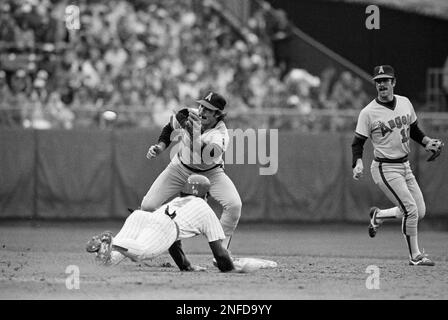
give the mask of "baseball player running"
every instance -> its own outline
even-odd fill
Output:
[[[226,238],[223,243],[225,247],[229,248],[231,238],[240,218],[242,205],[240,197],[236,188],[231,180],[224,171],[224,163],[222,156],[228,146],[229,138],[226,126],[223,120],[225,116],[224,109],[226,101],[222,96],[211,91],[201,100],[197,101],[199,104],[198,109],[190,108],[185,108],[179,111],[176,115],[171,117],[170,122],[163,128],[157,144],[151,146],[147,153],[147,158],[152,159],[165,150],[173,140],[180,139],[177,153],[173,155],[171,161],[166,168],[156,179],[143,199],[140,208],[145,211],[152,211],[156,209],[169,199],[180,191],[188,177],[192,174],[200,174],[206,176],[211,181],[210,195],[222,205],[223,211],[220,219]]]
[[[363,146],[367,138],[371,139],[374,150],[374,159],[370,167],[373,180],[386,195],[396,206],[382,210],[376,207],[370,208],[370,222],[368,230],[370,237],[375,237],[379,227],[386,219],[402,218],[402,232],[409,250],[409,265],[433,266],[436,264],[431,260],[419,249],[417,224],[425,215],[425,204],[421,190],[412,172],[408,159],[411,138],[423,146],[428,152],[432,152],[432,156],[427,160],[432,161],[439,156],[443,144],[440,140],[430,138],[423,133],[417,123],[417,117],[412,104],[407,97],[394,94],[396,79],[394,69],[389,65],[375,66],[373,78],[378,94],[377,98],[372,101],[362,109],[359,115],[352,144],[353,162],[353,178],[357,180],[362,177],[364,168],[362,160],[363,152]]]
[[[222,227],[214,212],[206,202],[211,185],[209,179],[204,176],[194,174],[189,177],[182,190],[180,195],[151,213],[136,209],[126,220],[123,226],[117,235],[113,237],[111,232],[105,232],[92,238],[87,244],[86,249],[89,253],[95,253],[97,262],[104,265],[116,265],[126,258],[136,262],[154,258],[167,251],[167,250],[181,271],[201,271],[206,269],[191,264],[186,257],[182,249],[181,240],[199,235],[203,235],[207,238],[218,268],[223,272],[233,271],[242,272],[241,265],[233,262],[226,248],[222,246],[222,241],[225,237]]]

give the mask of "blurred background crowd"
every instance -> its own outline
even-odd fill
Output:
[[[281,108],[309,116],[313,110],[359,110],[373,98],[364,91],[362,80],[349,71],[339,72],[329,67],[319,75],[310,74],[306,69],[292,68],[274,51],[273,42],[288,36],[288,19],[285,11],[273,9],[266,3],[255,11],[244,30],[237,29],[221,14],[217,3],[210,0],[81,0],[77,1],[59,0],[5,0],[0,2],[0,125],[40,129],[108,126],[112,121],[115,127],[162,127],[174,110],[182,106],[194,106],[196,100],[210,89],[220,93],[228,99],[228,111],[238,126],[247,126],[301,129],[307,131],[320,130],[323,125],[311,117],[298,118],[294,121],[287,117],[270,118],[266,123],[252,123],[253,117],[244,115],[249,111]],[[79,27],[67,20],[68,14],[76,19],[79,7]]]

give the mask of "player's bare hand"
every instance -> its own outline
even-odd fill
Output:
[[[363,169],[364,171],[363,163],[361,162],[357,162],[356,166],[353,169],[353,179],[358,180],[363,177]]]
[[[162,152],[162,148],[158,145],[152,145],[149,149],[146,156],[148,159],[152,159],[156,157],[156,156]]]
[[[188,120],[194,125],[199,124],[201,123],[201,119],[196,111],[191,110],[189,111]]]

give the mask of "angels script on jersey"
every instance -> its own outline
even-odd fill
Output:
[[[406,142],[408,141],[409,133],[409,127],[411,120],[410,121],[411,117],[410,114],[406,114],[408,115],[399,116],[395,117],[396,118],[390,120],[385,123],[381,121],[377,121],[374,125],[374,129],[379,128],[381,131],[383,137],[389,133],[393,132],[394,129],[399,129],[403,137],[403,141],[401,142]],[[408,127],[403,127],[406,126]]]

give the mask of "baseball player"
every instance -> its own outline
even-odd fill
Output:
[[[416,113],[409,99],[394,93],[396,79],[394,69],[389,65],[381,65],[374,68],[373,80],[377,90],[378,96],[360,111],[352,144],[353,162],[353,178],[357,180],[362,177],[364,168],[362,160],[363,152],[363,146],[367,138],[371,139],[374,150],[374,159],[371,165],[371,174],[375,183],[396,206],[382,210],[376,207],[370,209],[370,223],[368,229],[370,237],[375,237],[379,227],[386,219],[402,218],[402,232],[409,250],[409,265],[433,266],[436,264],[431,260],[419,249],[417,224],[425,215],[425,204],[421,190],[412,172],[408,159],[411,138],[423,146],[428,152],[432,152],[432,156],[427,160],[432,161],[439,156],[443,144],[440,140],[431,138],[425,135],[418,126]]]
[[[168,250],[169,253],[181,271],[201,271],[206,269],[191,264],[186,257],[182,249],[181,240],[199,235],[203,235],[207,238],[218,268],[221,272],[234,271],[241,271],[241,266],[234,264],[227,250],[223,247],[222,242],[225,237],[222,227],[214,212],[206,202],[211,185],[209,180],[205,176],[193,174],[188,178],[179,196],[170,201],[151,213],[136,209],[126,220],[123,226],[117,235],[113,237],[111,232],[105,232],[92,238],[87,244],[86,249],[89,253],[95,253],[97,262],[106,265],[115,265],[127,258],[137,262],[157,257]]]
[[[204,98],[198,101],[198,109],[190,108],[184,108],[171,117],[170,122],[163,128],[157,144],[151,146],[147,153],[147,158],[152,159],[165,150],[173,140],[180,139],[177,153],[173,155],[171,161],[166,168],[156,179],[143,199],[140,208],[145,211],[152,211],[156,209],[169,199],[180,191],[188,177],[192,174],[200,174],[206,176],[211,181],[210,195],[222,205],[223,211],[220,219],[226,238],[223,243],[225,247],[229,248],[231,238],[240,218],[242,205],[240,197],[236,188],[231,180],[224,171],[224,162],[222,156],[228,146],[229,138],[226,126],[223,120],[225,116],[224,109],[226,101],[222,96],[214,92],[209,92]]]

